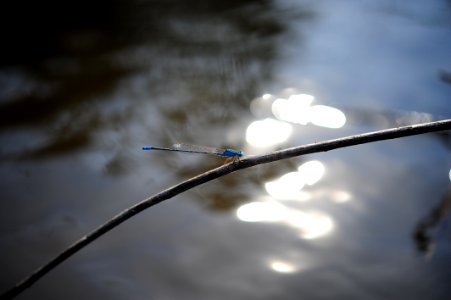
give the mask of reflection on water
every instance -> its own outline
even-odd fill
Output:
[[[319,126],[330,128],[340,128],[344,126],[346,121],[346,117],[345,117],[344,113],[337,109],[332,107],[321,105],[315,105],[310,108],[311,120],[312,124]]]
[[[308,193],[301,191],[305,184],[312,185],[321,179],[325,171],[324,165],[318,161],[309,161],[298,167],[298,172],[290,172],[281,176],[280,178],[265,183],[265,190],[273,197],[280,200],[307,200],[309,197]]]
[[[336,202],[341,203],[343,203],[348,201],[351,199],[351,195],[347,192],[346,191],[336,190],[338,191],[333,191],[331,194],[331,199]]]
[[[287,220],[287,224],[296,229],[299,230],[299,234],[301,238],[308,239],[315,239],[323,236],[331,232],[334,227],[331,217],[324,213],[320,212],[310,211],[305,212],[297,211],[292,213]]]
[[[292,128],[289,124],[282,122],[269,118],[266,119],[252,122],[247,128],[246,133],[246,140],[250,145],[258,147],[266,147],[271,146],[282,143],[288,140],[292,132]]]
[[[225,1],[201,0],[179,1],[124,0],[88,2],[89,1],[9,1],[2,4],[0,63],[0,209],[1,290],[6,289],[79,237],[128,206],[171,185],[222,164],[221,158],[196,155],[145,152],[140,149],[145,144],[168,145],[180,142],[243,150],[250,155],[372,130],[450,117],[447,72],[438,77],[437,69],[449,70],[449,17],[438,0],[391,4],[394,1],[303,1],[239,0]],[[22,295],[24,299],[337,299],[449,299],[450,241],[443,210],[430,208],[448,184],[450,138],[448,132],[344,149],[291,159],[234,173],[190,191],[141,214],[76,255]],[[417,255],[412,245],[412,229],[421,239],[437,243],[433,257],[427,262]]]
[[[275,222],[280,221],[284,219],[287,212],[287,208],[279,202],[271,201],[267,201],[261,202],[254,202],[248,203],[243,205],[238,208],[236,213],[238,218],[242,221],[249,222]]]
[[[281,203],[280,200],[289,200],[306,201],[312,199],[312,191],[307,192],[303,189],[305,185],[311,186],[317,183],[324,176],[325,170],[324,164],[316,160],[306,162],[299,166],[297,172],[288,172],[274,180],[267,181],[264,185],[266,191],[270,197],[269,200],[248,203],[239,207],[236,212],[238,219],[245,222],[277,222],[295,230],[299,236],[305,239],[314,239],[325,235],[331,232],[334,226],[332,219],[327,213],[316,211],[307,211]],[[339,128],[344,126],[346,119],[345,114],[338,109],[323,105],[311,105],[314,99],[312,95],[296,93],[296,89],[285,89],[281,94],[287,94],[288,98],[282,98],[267,94],[253,100],[250,104],[250,110],[257,116],[267,115],[269,110],[279,121],[269,118],[252,122],[248,127],[246,133],[246,140],[251,146],[263,148],[270,147],[286,142],[291,136],[295,128],[286,122],[302,125],[312,124],[328,128]],[[334,191],[336,203],[343,203],[349,200],[349,193],[342,191]],[[278,265],[282,271],[285,265]],[[277,270],[271,263],[270,268]]]
[[[272,196],[277,199],[288,199],[305,200],[309,198],[308,193],[301,191],[304,186],[305,182],[302,175],[298,172],[290,172],[283,175],[278,179],[271,181],[265,183],[265,188],[268,193]]]
[[[283,261],[277,260],[272,260],[270,261],[269,262],[269,267],[276,272],[283,273],[292,273],[297,271],[298,267],[294,264]]]
[[[305,125],[311,123],[317,126],[329,128],[340,128],[344,126],[346,122],[346,118],[344,113],[338,109],[333,107],[322,105],[311,105],[314,100],[314,96],[306,94],[292,94],[287,99],[283,98],[276,98],[270,94],[266,94],[261,97],[254,99],[251,103],[251,110],[257,116],[270,106],[273,114],[277,119],[296,124]]]
[[[434,249],[437,241],[445,236],[446,229],[449,225],[450,219],[449,214],[451,210],[451,188],[448,188],[440,203],[430,211],[428,215],[421,219],[416,226],[413,236],[417,249],[421,252],[430,257],[434,253]]]
[[[160,113],[176,122],[163,129],[163,134],[175,132],[173,138],[183,137],[188,142],[204,135],[201,130],[205,125],[222,127],[236,118],[236,112],[242,109],[249,96],[254,94],[259,85],[271,76],[271,64],[278,58],[274,42],[283,35],[286,27],[283,20],[271,11],[272,1],[251,0],[221,4],[211,1],[191,1],[179,4],[148,1],[117,2],[89,7],[90,15],[79,24],[72,18],[62,19],[56,32],[49,30],[49,44],[43,43],[47,48],[32,47],[43,51],[32,59],[32,64],[26,64],[25,60],[31,57],[25,53],[14,53],[10,43],[6,42],[8,54],[15,55],[4,61],[0,70],[1,99],[0,110],[0,130],[14,132],[10,140],[19,140],[23,145],[20,149],[7,147],[2,153],[5,158],[51,158],[59,154],[69,154],[91,146],[100,147],[110,146],[99,143],[98,135],[104,136],[113,127],[119,132],[124,128],[132,126],[143,118],[162,119]],[[149,134],[153,141],[160,133],[154,129],[154,122],[147,121]],[[74,12],[82,12],[88,4],[83,1],[74,5]],[[27,143],[22,142],[24,130],[33,136]],[[11,4],[4,9],[16,12],[21,8]],[[118,155],[112,160],[125,160],[127,155]],[[110,163],[126,166],[130,161]],[[16,36],[9,33],[6,37],[16,41]],[[98,19],[93,18],[96,13],[103,16]],[[121,134],[139,134],[129,131]],[[111,8],[104,11],[102,5]],[[41,142],[32,145],[37,138]],[[22,24],[21,30],[28,31]],[[29,28],[39,32],[39,28]]]
[[[297,95],[293,95],[286,99],[280,98],[276,99],[272,105],[272,110],[274,114],[278,119],[298,124],[305,125],[310,122],[315,125],[330,128],[341,128],[346,123],[346,118],[343,112],[335,108],[323,105],[318,105],[310,106],[314,99],[313,96],[305,94],[299,94]]]
[[[337,129],[343,127],[346,122],[346,115],[340,110],[331,106],[321,105],[311,105],[314,100],[314,96],[308,94],[296,93],[296,89],[292,88],[287,88],[280,93],[287,96],[285,99],[271,94],[265,94],[251,101],[250,106],[250,111],[257,117],[267,116],[265,119],[252,122],[247,128],[246,133],[246,140],[248,144],[254,148],[274,148],[274,146],[285,143],[295,131],[292,124],[305,125],[310,123],[320,127]],[[276,117],[278,120],[271,118]]]
[[[238,219],[244,222],[278,222],[295,230],[299,237],[306,239],[313,239],[321,237],[329,233],[333,229],[334,225],[331,217],[322,212],[308,211],[303,211],[295,208],[291,208],[278,202],[269,200],[262,202],[252,202],[239,207],[236,212]]]
[[[309,111],[312,102],[314,98],[313,96],[305,94],[300,94],[296,95],[292,95],[287,99],[280,98],[276,99],[272,105],[272,111],[277,118],[286,121],[303,125],[306,125],[310,120],[311,115]]]
[[[287,204],[282,204],[280,200],[290,200],[305,201],[311,199],[310,193],[302,190],[305,185],[311,186],[315,184],[322,178],[325,171],[324,165],[318,161],[309,161],[299,166],[298,172],[290,172],[273,181],[267,182],[264,187],[270,196],[262,201],[248,203],[241,206],[237,209],[236,214],[238,219],[245,222],[278,222],[296,230],[299,236],[305,239],[312,239],[320,237],[330,232],[334,226],[332,219],[325,213],[317,211],[305,211],[296,207],[287,206]],[[342,196],[344,192],[340,191],[338,193]],[[338,204],[345,201],[337,201]]]

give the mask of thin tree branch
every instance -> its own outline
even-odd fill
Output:
[[[11,299],[18,295],[33,284],[50,271],[74,254],[101,236],[132,217],[146,209],[190,189],[230,173],[257,165],[308,154],[327,151],[372,142],[392,139],[432,132],[447,130],[451,129],[451,119],[401,127],[350,136],[342,138],[295,147],[282,150],[263,155],[253,156],[241,159],[211,170],[180,183],[138,203],[131,207],[123,211],[67,248],[47,263],[36,270],[23,280],[0,296],[0,299]]]

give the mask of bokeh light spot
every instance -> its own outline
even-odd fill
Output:
[[[260,147],[266,147],[275,145],[286,141],[290,136],[292,132],[292,126],[289,124],[269,118],[263,120],[252,122],[248,127],[246,131],[246,141],[253,146]]]

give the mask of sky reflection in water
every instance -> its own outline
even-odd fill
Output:
[[[48,7],[34,4],[26,11],[15,2],[8,4],[1,28],[4,41],[0,58],[0,200],[1,290],[6,289],[65,247],[123,209],[171,185],[224,163],[218,158],[184,154],[143,152],[140,147],[147,144],[168,146],[178,142],[241,149],[250,155],[372,130],[451,117],[449,98],[451,87],[441,72],[451,70],[449,32],[449,2],[439,0],[413,3],[361,1],[338,3],[334,1],[196,1],[114,1],[110,3],[72,2],[74,15],[54,14]],[[349,148],[288,160],[232,174],[184,194],[139,215],[77,254],[23,294],[22,299],[231,299],[450,299],[451,249],[449,222],[451,146],[449,132]],[[50,1],[52,9],[62,8]]]

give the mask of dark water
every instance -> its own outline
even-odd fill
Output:
[[[13,2],[3,5],[1,10],[0,91],[0,226],[0,290],[7,289],[67,246],[125,208],[176,183],[223,163],[222,158],[142,151],[141,146],[149,144],[167,146],[179,142],[242,149],[249,155],[351,134],[451,117],[451,2],[442,0],[409,2],[379,1],[263,1],[118,1]],[[371,144],[288,160],[235,173],[184,193],[133,218],[72,257],[17,298],[26,299],[449,299],[451,271],[450,195],[451,141],[447,132]]]

